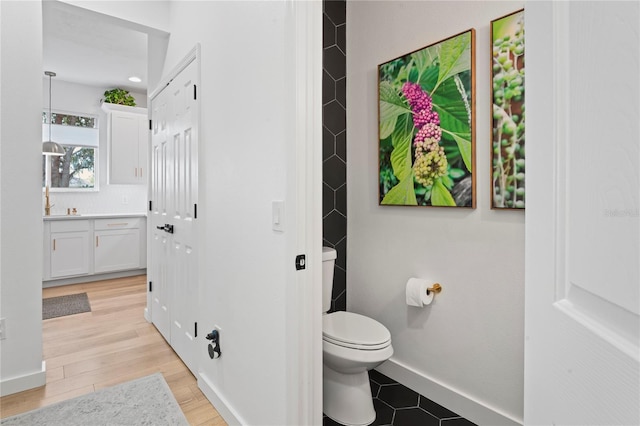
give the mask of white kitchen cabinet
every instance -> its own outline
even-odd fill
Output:
[[[130,107],[103,103],[103,110],[108,111],[108,125],[107,129],[108,147],[108,180],[110,184],[146,184],[149,170],[147,165],[149,132],[146,108]]]
[[[134,218],[127,218],[123,219],[118,218],[114,219],[105,219],[95,220],[94,225],[94,238],[95,242],[94,253],[94,273],[101,273],[132,269],[136,269],[141,267],[141,247],[140,234],[141,220]]]
[[[89,239],[89,227],[87,222],[69,221],[60,221],[51,224],[51,229],[49,237],[50,257],[50,278],[57,278],[84,275],[89,273],[90,269],[89,254],[90,250]]]
[[[48,283],[44,286],[58,285],[102,279],[118,274],[122,276],[144,273],[147,261],[146,248],[146,218],[142,215],[88,215],[84,216],[44,217],[44,246],[43,281]]]

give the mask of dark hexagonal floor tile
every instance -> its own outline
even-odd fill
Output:
[[[420,396],[420,401],[419,405],[422,409],[440,419],[450,418],[455,417],[459,417],[459,415],[436,403],[423,396]]]
[[[464,418],[460,417],[459,418],[443,420],[441,422],[441,426],[477,426],[476,424]]]
[[[370,380],[370,386],[372,395],[374,399],[377,398],[378,393],[380,389],[380,385]]]
[[[393,425],[394,410],[386,404],[378,399],[374,398],[373,402],[376,413],[376,420],[371,424],[377,426],[388,425]]]
[[[376,370],[370,370],[369,372],[369,376],[370,380],[382,385],[383,384],[396,384],[397,382]]]
[[[427,413],[419,408],[410,408],[406,409],[399,409],[395,411],[393,426],[439,426],[440,420]]]
[[[326,416],[323,416],[323,426],[343,426],[343,425],[337,422]]]
[[[400,384],[396,384],[394,385],[386,385],[382,386],[378,394],[378,398],[396,409],[401,408],[418,407],[419,397],[418,393]]]

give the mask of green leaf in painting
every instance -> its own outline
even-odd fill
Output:
[[[388,138],[391,134],[396,126],[397,120],[397,116],[392,116],[383,121],[381,118],[380,123],[379,136],[381,140]]]
[[[449,175],[445,175],[441,177],[442,182],[445,187],[450,190],[452,188],[453,188],[454,183],[450,176]]]
[[[441,180],[437,179],[434,184],[432,188],[431,195],[431,204],[434,206],[456,206],[455,201],[451,194],[443,184]]]
[[[413,133],[413,126],[408,114],[398,117],[396,129],[391,135],[393,150],[391,153],[390,158],[394,174],[398,180],[402,180],[412,173],[411,150],[411,144]]]
[[[436,83],[439,71],[439,67],[436,65],[432,65],[425,70],[421,75],[418,84],[430,94],[434,91],[432,90]]]
[[[417,202],[414,190],[413,173],[410,173],[406,178],[402,180],[388,192],[382,200],[381,204],[386,205],[417,205]]]
[[[379,86],[380,94],[380,139],[385,139],[392,133],[396,126],[397,117],[403,114],[410,113],[410,110],[389,81],[382,81]]]
[[[466,174],[464,170],[456,168],[452,168],[449,172],[449,176],[453,179],[459,179],[463,177]]]
[[[471,65],[471,32],[469,31],[447,40],[440,44],[440,69],[437,83],[434,92],[435,92],[442,82],[455,75],[463,71],[470,69]]]
[[[457,144],[461,155],[464,162],[465,166],[469,172],[472,172],[472,145],[469,134],[458,134],[450,132],[446,132],[451,135]],[[447,131],[443,129],[443,133]]]
[[[416,66],[416,69],[421,77],[427,69],[433,64],[435,58],[432,54],[431,50],[429,48],[425,48],[414,53],[411,56]]]
[[[449,79],[442,84],[437,94],[432,96],[434,109],[438,114],[440,118],[440,124],[442,128],[455,133],[470,133],[470,122],[471,118],[470,114],[469,105],[470,100],[465,101],[456,83],[455,79]]]

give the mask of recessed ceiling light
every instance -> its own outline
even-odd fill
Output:
[[[139,77],[135,76],[131,76],[133,77],[129,77],[128,80],[132,82],[138,83],[142,81]]]

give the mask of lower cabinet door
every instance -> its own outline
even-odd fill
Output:
[[[89,273],[89,231],[78,231],[76,232],[69,232],[51,233],[51,237],[50,242],[51,246],[51,278],[58,278],[79,275],[84,275]]]
[[[118,230],[107,230],[95,231],[94,252],[94,272],[99,273],[141,268],[140,247],[140,233],[139,229],[120,229]]]

